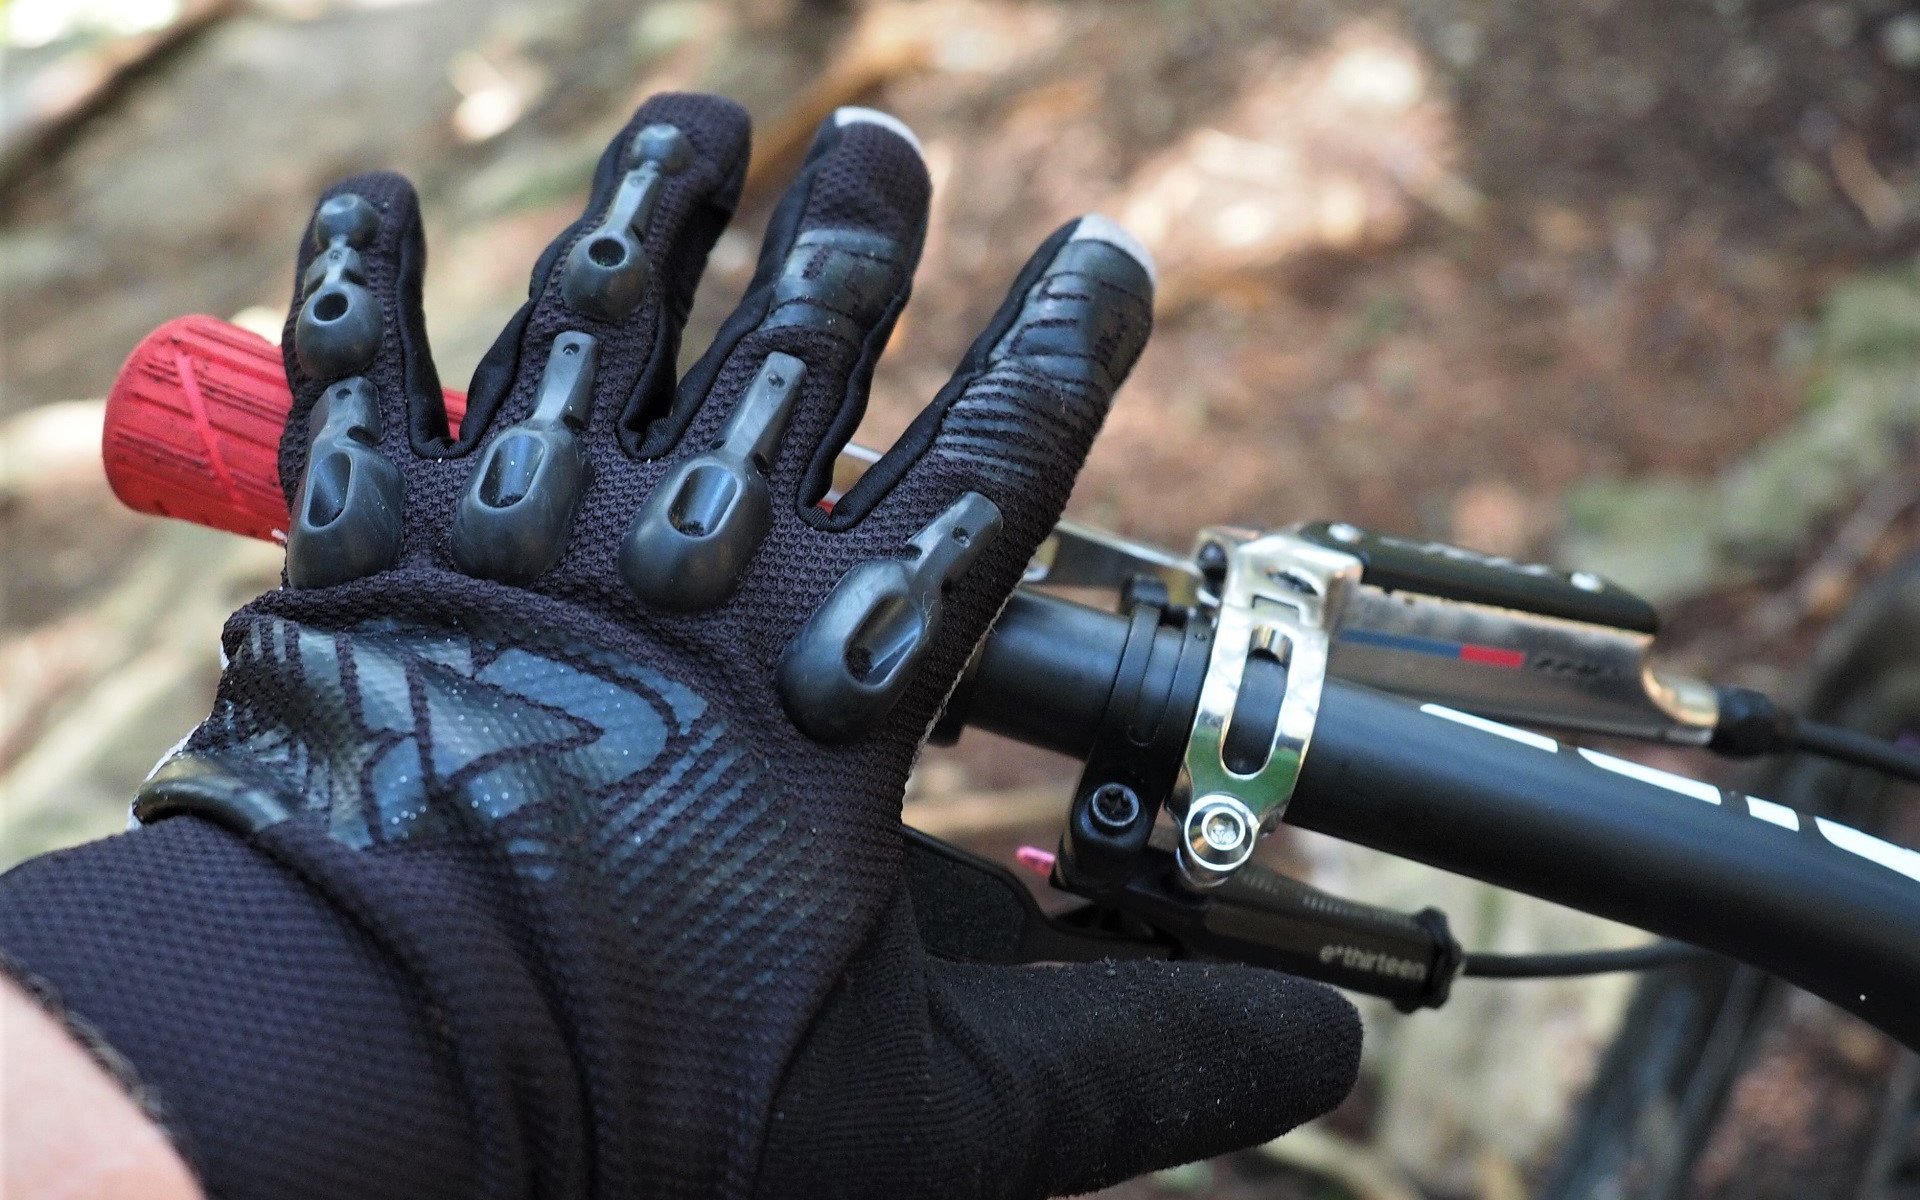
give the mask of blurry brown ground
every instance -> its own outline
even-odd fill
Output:
[[[696,353],[749,275],[759,228],[811,125],[839,102],[875,103],[907,119],[925,142],[938,193],[916,300],[879,372],[863,440],[883,443],[931,396],[1032,246],[1073,214],[1098,208],[1141,232],[1162,264],[1160,326],[1075,495],[1079,517],[1178,547],[1206,522],[1270,525],[1323,515],[1529,556],[1606,543],[1606,524],[1578,543],[1568,519],[1598,480],[1645,480],[1733,508],[1715,482],[1846,395],[1855,342],[1880,355],[1885,311],[1920,302],[1920,18],[1892,3],[1390,0],[1051,3],[521,0],[267,0],[220,6],[205,28],[152,58],[91,114],[10,163],[0,248],[5,357],[0,482],[3,564],[0,861],[114,828],[139,774],[205,710],[219,616],[272,577],[271,552],[122,514],[99,484],[86,408],[41,407],[101,395],[137,337],[177,313],[282,309],[312,196],[333,177],[381,166],[407,171],[423,188],[432,253],[426,302],[443,378],[458,383],[519,299],[536,252],[576,212],[593,156],[639,97],[669,86],[727,91],[756,114],[760,150],[742,219],[719,247],[685,344]],[[1910,453],[1890,439],[1899,422],[1871,424],[1838,482],[1761,539],[1767,552],[1636,558],[1636,580],[1673,602],[1677,655],[1727,674],[1777,685],[1862,576],[1916,544]],[[1431,1188],[1504,1198],[1536,1169],[1556,1115],[1524,1089],[1431,1115],[1462,1141],[1432,1170],[1365,1149],[1392,1083],[1374,1083],[1328,1133],[1338,1165],[1309,1170],[1251,1157],[1133,1187],[1129,1194],[1396,1196],[1409,1170]],[[974,744],[930,764],[911,799],[915,818],[994,852],[1047,837],[1070,768],[1005,744]],[[1552,1103],[1576,1089],[1616,991],[1557,991]],[[9,137],[47,75],[124,44],[85,35],[9,55]],[[1920,321],[1894,311],[1895,348],[1920,365]],[[1833,317],[1864,279],[1867,335]],[[1746,514],[1696,513],[1703,528]]]

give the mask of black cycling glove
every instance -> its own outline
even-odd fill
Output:
[[[1151,268],[1128,237],[1097,217],[1067,225],[1041,247],[958,372],[890,453],[828,510],[832,463],[861,417],[874,364],[903,305],[926,227],[929,181],[911,134],[883,115],[844,109],[824,126],[773,219],[752,285],[708,352],[676,381],[676,346],[705,257],[736,204],[747,159],[747,118],[726,100],[669,94],[649,101],[601,158],[587,212],[542,255],[524,306],[478,368],[459,439],[449,439],[420,315],[423,239],[413,190],[390,174],[353,178],[327,194],[305,239],[284,346],[296,402],[280,458],[292,511],[286,583],[233,616],[215,711],[144,789],[137,810],[181,855],[217,872],[269,871],[256,886],[291,944],[262,943],[226,889],[182,885],[154,926],[188,937],[201,910],[249,968],[202,1005],[225,1012],[255,988],[262,1029],[339,1039],[338,1058],[382,1079],[412,1054],[426,1075],[416,1111],[389,1090],[351,1094],[332,1145],[310,1094],[257,1118],[278,1154],[317,1127],[312,1159],[360,1195],[422,1194],[416,1154],[450,1154],[438,1178],[484,1196],[1037,1196],[1080,1190],[1271,1137],[1333,1106],[1352,1084],[1359,1042],[1353,1010],[1329,990],[1254,968],[1143,963],[1017,968],[949,964],[923,950],[903,888],[900,801],[907,774],[949,689],[1060,511],[1108,404],[1150,330]],[[151,1082],[216,1196],[264,1186],[207,1073],[162,1062],[194,1015],[151,993],[138,1020],[112,1012],[116,984],[81,978],[73,930],[49,940],[15,917],[23,896],[64,896],[54,864],[24,870],[0,905],[0,947],[53,986]],[[342,984],[340,1010],[291,1021],[275,1003],[315,1003],[314,963],[380,972],[380,984]],[[345,922],[346,932],[313,933],[314,907]]]

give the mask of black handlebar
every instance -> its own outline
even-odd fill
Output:
[[[1293,824],[1566,905],[1729,955],[1784,978],[1860,1016],[1912,1048],[1920,1049],[1920,856],[1868,839],[1843,848],[1849,833],[1779,807],[1559,744],[1550,739],[1446,714],[1335,679],[1327,679],[1311,747],[1285,819]],[[1127,619],[1055,598],[1022,592],[1007,608],[954,699],[950,717],[1080,758],[1093,744],[1127,636]]]
[[[1399,699],[1329,680],[1309,755],[1286,819],[1291,823],[1708,948],[1771,972],[1860,1016],[1911,1047],[1920,1048],[1920,881],[1833,843],[1810,819],[1773,808],[1750,809],[1747,797],[1723,792],[1718,803],[1606,769],[1570,747],[1527,744],[1431,715]]]
[[[1119,673],[1128,630],[1127,619],[1112,613],[1023,589],[1011,598],[949,701],[942,726],[952,733],[962,723],[1084,761],[1099,735],[1110,692]]]

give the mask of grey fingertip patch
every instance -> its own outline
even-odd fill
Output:
[[[924,158],[924,149],[920,141],[911,128],[897,117],[876,109],[857,106],[845,106],[836,110],[833,119],[835,126],[841,128],[856,124],[873,124],[889,130],[907,142],[917,154]]]
[[[1141,266],[1148,276],[1150,283],[1158,287],[1157,268],[1152,255],[1137,237],[1113,220],[1097,213],[1081,216],[1070,236],[1069,241],[1100,241],[1124,252]]]

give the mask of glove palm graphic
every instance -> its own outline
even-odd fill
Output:
[[[1097,217],[1069,224],[1042,245],[952,379],[890,453],[828,511],[832,461],[860,419],[875,360],[901,310],[925,231],[930,185],[911,133],[881,114],[844,109],[827,122],[775,213],[748,293],[686,377],[675,377],[679,338],[705,258],[739,198],[749,135],[740,109],[714,97],[665,94],[646,103],[602,156],[586,213],[541,256],[524,305],[478,368],[459,438],[449,438],[420,312],[424,244],[413,190],[390,174],[352,178],[328,192],[304,240],[285,344],[295,403],[280,461],[291,512],[286,583],[233,616],[215,711],[141,793],[142,820],[191,812],[241,832],[365,930],[423,999],[453,1057],[477,1152],[457,1190],[491,1196],[1037,1196],[1079,1190],[1273,1136],[1334,1104],[1351,1084],[1358,1036],[1350,1007],[1324,989],[1254,969],[1151,963],[1015,968],[948,963],[923,949],[902,880],[900,795],[931,721],[1061,507],[1113,394],[1150,330],[1152,269],[1128,237]]]

